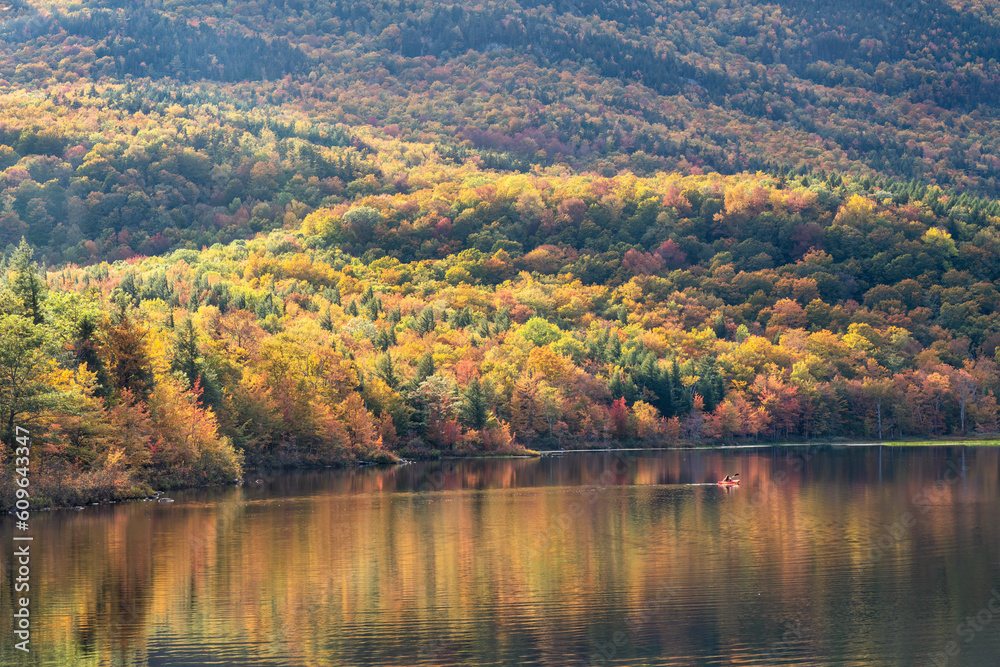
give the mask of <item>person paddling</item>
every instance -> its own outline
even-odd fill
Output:
[[[732,475],[733,476],[727,475],[723,481],[723,482],[728,483],[730,483],[738,481],[739,475],[737,472],[736,474]]]

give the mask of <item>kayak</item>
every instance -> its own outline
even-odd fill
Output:
[[[736,486],[740,484],[740,483],[739,479],[734,481],[720,481],[719,480],[718,485],[725,486]]]

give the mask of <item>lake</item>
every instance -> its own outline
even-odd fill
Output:
[[[242,487],[171,492],[174,503],[134,502],[31,514],[31,654],[15,651],[12,625],[13,519],[0,518],[0,663],[46,665],[539,665],[882,664],[947,665],[996,664],[1000,645],[1000,448],[946,447],[795,447],[568,453],[533,459],[464,460],[251,476]],[[740,488],[722,488],[713,482],[734,471],[743,477]]]

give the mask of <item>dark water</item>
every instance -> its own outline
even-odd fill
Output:
[[[1000,654],[1000,605],[993,592],[1000,582],[1000,448],[891,448],[715,450],[569,454],[533,460],[463,461],[266,476],[238,488],[174,493],[175,503],[130,503],[32,515],[31,654],[12,649],[13,520],[0,518],[0,663],[59,665],[197,665],[701,664],[996,665]],[[743,487],[730,490],[709,483],[739,470]]]

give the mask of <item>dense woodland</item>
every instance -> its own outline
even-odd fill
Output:
[[[284,226],[287,217],[366,194],[408,192],[408,170],[436,157],[521,173],[552,164],[611,177],[625,169],[644,176],[658,171],[739,173],[761,171],[824,178],[832,172],[930,185],[990,197],[998,194],[998,30],[992,3],[937,3],[675,2],[437,5],[412,2],[174,3],[41,4],[18,1],[0,15],[4,48],[0,62],[0,182],[5,202],[0,220],[0,245],[15,245],[26,235],[45,263],[88,263],[209,245]],[[371,138],[399,140],[405,151],[389,170],[372,150]]]
[[[501,2],[468,6],[409,3],[11,3],[0,18],[0,247],[6,247],[0,282],[0,437],[8,444],[17,425],[31,429],[45,501],[61,503],[148,493],[152,487],[234,481],[245,467],[395,460],[399,456],[493,453],[635,441],[651,444],[964,436],[997,433],[1000,241],[997,28],[993,4],[666,2],[583,2]]]

